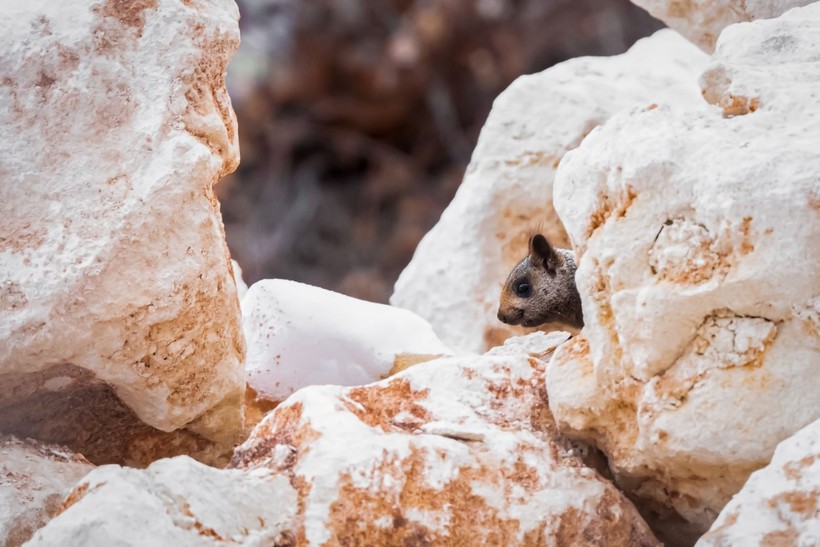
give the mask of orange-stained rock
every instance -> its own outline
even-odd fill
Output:
[[[630,502],[595,470],[601,464],[587,447],[559,438],[544,396],[543,377],[546,360],[567,335],[538,333],[515,339],[485,355],[444,358],[414,366],[386,380],[360,387],[314,386],[301,389],[264,417],[246,442],[236,450],[230,469],[212,469],[183,456],[160,460],[143,471],[106,465],[85,477],[69,495],[62,513],[34,535],[32,546],[125,545],[209,545],[217,541],[243,545],[546,545],[655,546],[660,545]]]
[[[224,83],[225,69],[238,44],[238,12],[234,2],[80,0],[75,2],[15,2],[4,4],[0,27],[0,256],[0,431],[64,444],[98,462],[135,462],[183,451],[211,461],[213,453],[229,450],[241,425],[243,344],[238,303],[213,184],[239,163],[236,124]]]
[[[820,142],[820,63],[820,2],[788,12],[777,18],[732,25],[722,30],[711,65],[699,80],[704,100],[694,105],[681,102],[617,114],[564,157],[555,179],[554,203],[571,238],[582,249],[575,278],[582,299],[585,324],[580,337],[558,349],[548,368],[547,386],[550,406],[561,432],[590,442],[605,452],[618,484],[653,511],[676,514],[690,525],[689,545],[705,532],[752,472],[768,464],[777,444],[820,417],[820,275],[820,234],[817,211],[820,165],[815,143]]]
[[[729,547],[739,545],[820,545],[820,419],[802,429],[779,445],[770,464],[753,474],[741,490],[723,510],[709,532],[699,540],[697,547]]]
[[[655,539],[630,502],[583,461],[584,448],[557,438],[541,381],[546,359],[567,334],[546,335],[539,333],[515,339],[483,356],[446,358],[415,366],[382,382],[360,387],[313,386],[300,390],[265,417],[235,453],[232,468],[248,470],[269,469],[287,476],[298,493],[298,519],[293,534],[297,544],[368,545],[432,544],[449,545],[658,545]]]
[[[809,4],[813,0],[689,0],[685,1],[675,0],[632,0],[633,3],[644,8],[651,14],[682,34],[705,51],[710,52],[714,49],[716,40],[724,28],[731,24],[775,17],[780,15],[792,8]]]

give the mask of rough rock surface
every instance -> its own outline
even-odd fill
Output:
[[[776,17],[792,8],[811,4],[812,0],[632,0],[633,3],[644,8],[653,16],[661,20],[706,51],[711,53],[714,49],[716,41],[721,31],[731,24]]]
[[[95,467],[84,458],[63,447],[48,445],[29,440],[22,440],[8,436],[0,436],[0,545],[7,547],[19,546],[30,538],[32,534],[57,513],[64,498],[75,484]]]
[[[258,398],[273,402],[281,402],[297,390],[308,385],[329,384],[348,386],[372,383],[411,364],[453,353],[435,335],[428,322],[407,310],[360,300],[327,290],[296,282],[276,279],[259,281],[252,286],[243,302],[243,327],[247,343],[246,371],[248,384]]]
[[[159,456],[169,439],[162,434],[188,425],[187,441],[203,448],[215,442],[226,444],[240,427],[243,346],[238,305],[213,184],[238,164],[235,118],[224,85],[225,68],[238,43],[237,6],[231,1],[146,0],[142,1],[92,0],[61,2],[36,0],[4,4],[0,29],[0,310],[0,431],[66,444],[97,462],[125,461],[129,445]]]
[[[247,470],[271,469],[287,476],[298,493],[299,518],[292,532],[297,544],[366,545],[440,544],[463,545],[572,545],[583,539],[584,545],[657,545],[656,541],[631,504],[610,484],[583,463],[577,447],[554,437],[554,425],[543,395],[542,377],[546,358],[567,333],[535,334],[481,356],[445,358],[421,364],[386,380],[363,387],[312,386],[299,391],[266,416],[246,442],[237,449],[231,466]]]
[[[807,546],[820,545],[820,421],[816,421],[778,445],[770,465],[754,473],[742,489],[723,510],[711,529],[698,543],[698,547],[726,547],[738,545],[794,545]]]
[[[580,255],[576,279],[583,301],[586,324],[581,335],[558,349],[550,365],[547,378],[550,406],[561,429],[603,448],[622,486],[664,510],[673,509],[693,525],[693,532],[704,532],[751,472],[767,464],[777,444],[820,416],[820,276],[820,232],[817,228],[820,203],[820,104],[816,97],[820,76],[820,3],[772,19],[730,26],[720,36],[713,64],[701,79],[705,101],[702,106],[679,105],[639,109],[614,117],[563,159],[556,180],[554,203]]]
[[[548,356],[568,335],[538,333],[511,341],[483,356],[444,358],[419,365],[383,381],[363,387],[313,386],[300,390],[266,416],[247,441],[236,450],[231,469],[215,470],[185,457],[160,460],[144,471],[105,465],[83,479],[65,501],[63,512],[34,535],[31,545],[163,545],[210,545],[216,541],[253,545],[421,545],[446,543],[452,545],[659,545],[628,499],[584,462],[594,460],[586,447],[558,438],[544,396],[542,379]]]
[[[665,30],[638,42],[625,54],[609,58],[577,58],[553,67],[541,73],[519,78],[498,97],[485,125],[461,187],[435,227],[423,239],[412,260],[396,284],[391,303],[414,311],[429,321],[444,342],[459,350],[480,351],[498,344],[512,334],[533,329],[509,328],[495,318],[501,286],[513,265],[525,255],[529,231],[538,224],[553,245],[565,247],[570,243],[552,206],[552,187],[556,168],[566,152],[574,148],[593,129],[617,111],[637,105],[695,102],[700,100],[695,78],[704,68],[708,57],[673,31]]]
[[[157,461],[143,471],[111,465],[98,468],[84,478],[73,490],[63,504],[60,514],[47,525],[38,531],[27,545],[33,546],[50,545],[64,547],[80,547],[89,545],[148,546],[164,545],[209,546],[220,544],[264,546],[275,545],[292,545],[287,532],[292,528],[297,509],[297,496],[286,477],[275,475],[264,468],[248,472],[214,469],[184,456]]]

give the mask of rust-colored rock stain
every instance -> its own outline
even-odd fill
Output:
[[[630,185],[626,185],[623,195],[614,200],[609,196],[600,196],[599,199],[601,203],[600,207],[594,211],[590,215],[584,239],[589,239],[596,230],[604,224],[610,217],[621,218],[625,217],[629,208],[631,207],[637,197],[635,189]]]
[[[418,354],[404,353],[395,356],[393,365],[388,373],[385,377],[392,376],[413,366],[436,359],[442,356],[441,354]]]
[[[82,482],[82,483],[74,487],[64,501],[55,515],[56,516],[62,513],[83,498],[88,491],[90,486],[88,482]]]
[[[153,10],[157,8],[157,0],[107,0],[101,7],[100,12],[103,16],[114,18],[122,25],[135,29],[140,37],[145,24],[145,16],[144,12],[147,10]]]
[[[419,403],[426,399],[430,389],[414,390],[408,380],[404,378],[397,378],[389,383],[350,389],[347,393],[347,399],[359,404],[346,404],[347,409],[355,415],[360,420],[370,426],[379,428],[385,431],[394,430],[399,426],[393,419],[400,413],[405,413],[411,416],[415,424],[407,424],[417,426],[430,420],[431,416],[428,410]]]

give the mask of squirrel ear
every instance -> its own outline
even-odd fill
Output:
[[[535,265],[544,267],[550,270],[558,269],[564,262],[563,257],[552,248],[544,236],[540,234],[536,234],[529,239],[529,252],[530,262]]]

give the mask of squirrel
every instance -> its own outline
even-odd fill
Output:
[[[503,323],[528,327],[533,327],[548,323],[559,323],[579,330],[584,326],[581,300],[575,281],[576,266],[571,251],[552,247],[543,235],[535,234],[528,241],[529,254],[515,265],[502,288],[497,316]]]

